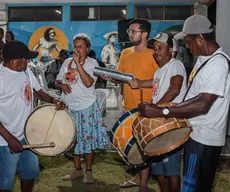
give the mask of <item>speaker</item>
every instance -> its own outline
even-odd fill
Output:
[[[118,21],[118,42],[120,43],[129,42],[129,37],[127,33],[127,29],[129,28],[129,22],[134,19],[128,19],[126,20],[122,20]]]

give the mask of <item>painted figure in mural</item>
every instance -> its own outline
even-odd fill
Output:
[[[59,52],[60,52],[60,49],[57,44],[57,40],[55,40],[56,33],[54,29],[55,28],[47,28],[45,32],[43,37],[41,38],[40,39],[38,43],[33,47],[33,50],[38,50],[36,49],[40,48],[41,55],[41,59],[40,60],[42,61],[46,59],[50,60],[50,59],[54,58],[53,57],[52,53],[54,48]]]
[[[6,43],[11,41],[14,40],[15,40],[14,35],[12,31],[7,31],[5,35],[5,39]]]
[[[115,68],[118,64],[119,60],[117,53],[116,48],[114,45],[115,41],[116,43],[116,38],[118,34],[118,32],[114,31],[112,32],[110,32],[104,35],[104,38],[107,39],[107,44],[103,47],[101,55],[102,62],[103,62],[108,65],[113,65]]]

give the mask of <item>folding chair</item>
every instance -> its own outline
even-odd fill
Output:
[[[103,115],[106,106],[106,102],[109,96],[110,92],[108,89],[95,89],[96,94],[97,98],[97,101],[100,109],[101,109]]]

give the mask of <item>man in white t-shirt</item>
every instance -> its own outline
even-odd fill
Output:
[[[173,46],[172,35],[165,33],[160,33],[153,39],[148,40],[148,48],[153,49],[153,55],[159,66],[159,69],[155,72],[154,76],[154,80],[144,80],[134,79],[129,83],[133,89],[138,88],[145,88],[152,87],[152,103],[157,104],[163,104],[171,102],[177,103],[182,101],[186,91],[186,71],[182,62],[179,60],[172,58]],[[161,191],[164,192],[169,191],[180,192],[180,176],[181,154],[181,148],[180,148],[168,153],[170,154],[163,155],[156,159],[152,160],[158,162],[151,165],[151,171],[152,175],[155,175]],[[147,173],[145,177],[148,177]],[[142,192],[145,190],[139,190]]]
[[[12,190],[16,173],[18,170],[21,180],[21,191],[26,192],[31,192],[34,184],[34,179],[39,176],[39,169],[38,160],[35,154],[29,150],[23,150],[23,144],[25,144],[24,135],[24,129],[26,121],[33,108],[33,93],[35,89],[37,95],[45,101],[57,104],[57,109],[64,109],[65,105],[61,102],[59,105],[57,100],[51,97],[44,92],[42,90],[37,80],[27,65],[29,60],[38,56],[38,52],[30,51],[26,45],[19,41],[9,41],[4,47],[2,51],[4,60],[0,67],[0,192]]]
[[[193,128],[190,138],[185,145],[184,154],[183,184],[182,189],[183,192],[211,192],[214,178],[222,147],[225,143],[225,139],[226,133],[230,96],[229,60],[229,58],[215,40],[214,30],[211,23],[206,17],[199,15],[193,15],[186,20],[183,27],[183,32],[177,34],[174,38],[185,40],[187,46],[195,56],[199,56],[189,78],[189,87],[183,102],[175,106],[166,108],[151,104],[140,104],[139,106],[141,115],[147,117],[159,117],[163,116],[168,117],[179,117],[188,118]]]

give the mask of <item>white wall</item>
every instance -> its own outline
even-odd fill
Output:
[[[206,11],[208,10],[207,6],[203,4],[198,4],[197,2],[195,3],[194,4],[194,14],[202,15],[207,17],[208,12]]]
[[[230,10],[229,12],[230,4],[230,0],[217,0],[217,10],[216,27],[216,37],[217,41],[224,49],[226,53],[230,56],[230,39],[229,35],[230,31],[230,23],[228,20],[230,17]]]
[[[0,3],[0,10],[5,10],[6,6],[5,3]]]
[[[230,40],[229,36],[230,28],[230,24],[228,20],[230,17],[230,13],[229,9],[230,5],[230,0],[217,0],[217,4],[216,25],[216,39],[220,46],[222,46],[227,54],[230,56]],[[230,118],[228,120],[228,126],[227,135],[230,135]],[[230,113],[229,112],[229,117],[230,117]]]

